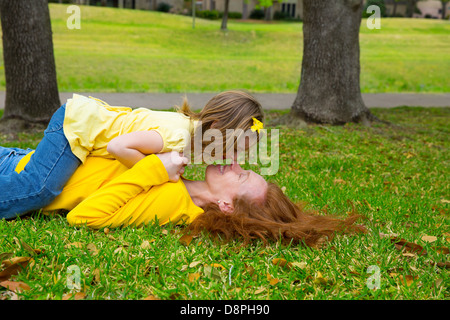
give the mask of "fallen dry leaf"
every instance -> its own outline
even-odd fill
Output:
[[[96,268],[93,272],[93,278],[91,282],[92,285],[95,285],[100,283],[100,269]]]
[[[15,292],[6,290],[5,291],[0,293],[0,300],[12,300],[16,301],[20,299],[19,298],[17,294]]]
[[[327,280],[324,278],[321,272],[317,272],[317,275],[313,282],[315,284],[323,285],[327,284]]]
[[[182,265],[181,269],[179,270],[182,272],[186,271],[188,269],[188,265]]]
[[[280,280],[276,278],[272,278],[269,282],[270,285],[274,285],[278,283],[279,283]]]
[[[61,298],[63,299],[61,300],[71,300],[73,296],[73,300],[83,300],[86,296],[87,295],[83,292],[78,292],[76,293],[71,293],[67,294]]]
[[[257,289],[254,293],[255,294],[259,294],[266,290],[265,288],[261,288]]]
[[[14,254],[10,252],[3,252],[5,253],[0,253],[0,261],[3,261],[12,257]]]
[[[140,246],[141,248],[145,250],[146,249],[150,249],[151,247],[151,243],[155,242],[156,240],[154,239],[150,239],[152,240],[144,240]]]
[[[270,285],[274,285],[278,283],[279,281],[280,283],[280,280],[276,278],[274,278],[271,274],[267,273],[267,280],[268,280]]]
[[[249,274],[251,276],[254,274],[255,270],[253,266],[245,264],[244,267],[245,265],[245,269]]]
[[[1,283],[0,281],[0,286],[4,287],[11,291],[15,292],[19,292],[25,290],[30,290],[30,286],[23,282],[7,281],[2,281]]]
[[[307,263],[305,262],[292,262],[291,265],[300,269],[305,269],[307,267]]]
[[[435,284],[435,288],[438,289],[442,286],[443,282],[443,279],[442,278],[438,278],[437,280],[436,278]]]
[[[443,254],[449,254],[450,252],[449,248],[448,247],[440,246],[438,247],[433,248],[437,251],[436,252]]]
[[[429,261],[429,264],[433,266],[435,265],[441,268],[443,268],[450,269],[450,262],[448,261],[441,262]]]
[[[396,249],[401,250],[406,250],[407,252],[411,252],[415,253],[419,255],[426,255],[427,251],[421,246],[417,244],[410,242],[409,242],[404,239],[396,237],[391,237],[391,242],[395,244]]]
[[[23,262],[27,262],[32,258],[28,257],[12,257],[14,258],[7,259],[2,261],[2,267],[8,267],[14,264],[20,263]]]
[[[72,242],[74,243],[70,243],[66,245],[65,246],[66,249],[71,248],[82,248],[84,244],[81,242]]]
[[[345,184],[347,182],[345,180],[341,179],[334,179],[334,184],[338,184],[337,183],[341,184]]]
[[[188,278],[189,282],[196,282],[200,277],[200,273],[189,273]]]
[[[214,279],[219,279],[221,278],[220,273],[220,271],[216,268],[210,265],[206,265],[205,264],[204,269],[205,276],[210,277]]]
[[[87,250],[93,255],[95,256],[96,255],[99,253],[97,247],[94,245],[96,244],[90,243],[87,246]]]
[[[36,255],[36,253],[34,249],[24,241],[21,239],[16,238],[18,237],[14,237],[15,242],[19,245],[25,250],[28,252],[33,255]]]
[[[195,267],[201,263],[201,261],[194,261],[190,263],[189,266],[190,268],[194,268]]]
[[[142,300],[161,300],[161,299],[153,295],[150,295],[145,298]]]
[[[407,257],[417,257],[417,255],[413,253],[405,252],[401,254],[404,256]]]
[[[238,293],[243,290],[241,289],[243,288],[238,287],[230,289],[229,288],[229,292],[232,293]]]
[[[409,287],[414,281],[418,279],[418,277],[417,276],[407,275],[400,275],[399,278],[402,284],[403,284]]]
[[[421,239],[426,242],[431,243],[436,241],[437,239],[438,238],[434,236],[430,236],[426,235],[424,237],[423,235]]]
[[[124,247],[120,246],[119,247],[115,249],[113,253],[116,254],[118,254],[124,251],[125,251]]]
[[[179,242],[185,246],[189,246],[189,245],[191,242],[193,238],[193,236],[191,235],[183,235],[179,240]]]
[[[272,264],[277,265],[282,267],[291,268],[292,264],[286,261],[288,260],[281,258],[275,258],[272,260]]]
[[[111,240],[113,241],[117,241],[117,239],[115,237],[108,233],[107,235],[106,233],[106,237]]]
[[[181,299],[179,298],[183,296],[179,293],[172,293],[169,297],[170,300],[174,300]]]
[[[9,279],[12,275],[16,275],[30,263],[34,261],[32,258],[28,257],[19,257],[23,259],[18,260],[10,265],[0,272],[0,281],[5,281]]]

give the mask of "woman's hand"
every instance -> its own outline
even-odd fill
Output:
[[[162,162],[167,172],[169,177],[169,181],[176,182],[179,180],[180,176],[184,173],[184,169],[188,162],[188,158],[183,156],[177,152],[173,151],[171,152],[156,154],[156,155]]]

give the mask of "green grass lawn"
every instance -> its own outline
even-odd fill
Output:
[[[69,16],[66,12],[67,5],[50,4],[59,90],[63,92],[103,91],[114,92],[215,92],[232,89],[242,89],[254,92],[295,92],[299,85],[303,41],[301,23],[250,23],[237,20],[229,22],[229,32],[220,32],[220,21],[196,19],[196,27],[192,30],[192,21],[190,17],[146,11],[81,6],[81,30],[69,30],[65,24]],[[366,26],[366,19],[362,21],[360,37],[361,47],[361,92],[449,92],[448,70],[450,70],[450,23],[446,21],[426,19],[387,19],[382,19],[381,30],[369,30]],[[5,89],[4,72],[0,72],[0,91]]]
[[[29,289],[17,294],[18,299],[61,299],[71,292],[67,285],[70,268],[79,268],[82,299],[143,299],[147,297],[163,299],[324,299],[450,299],[450,278],[448,268],[450,239],[449,216],[449,108],[401,108],[372,110],[379,118],[390,121],[396,125],[375,124],[371,128],[353,124],[342,126],[312,126],[302,129],[280,127],[280,168],[277,174],[268,178],[287,188],[286,193],[292,200],[308,202],[307,207],[320,212],[342,216],[355,211],[367,217],[362,223],[370,230],[369,234],[354,236],[338,236],[324,248],[316,249],[272,243],[266,247],[259,241],[243,248],[240,241],[225,243],[216,242],[205,235],[195,238],[187,245],[180,242],[181,227],[150,225],[144,227],[94,231],[84,227],[74,228],[69,226],[64,216],[49,217],[39,213],[12,221],[0,221],[0,257],[33,257],[32,262],[12,280],[27,283]],[[40,141],[41,135],[23,135],[10,146],[33,147]],[[394,234],[411,244],[416,244],[427,251],[421,254],[391,242]],[[380,289],[370,289],[374,274],[367,271],[374,267],[379,269]],[[189,167],[186,176],[194,179],[202,177],[202,167]],[[12,298],[6,289],[0,287],[0,299]],[[266,112],[269,120],[286,111]],[[286,259],[288,266],[276,265],[274,259]]]

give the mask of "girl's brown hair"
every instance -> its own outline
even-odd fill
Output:
[[[254,239],[260,239],[264,242],[281,240],[286,243],[292,242],[294,244],[302,243],[312,247],[318,246],[326,239],[331,240],[336,232],[349,233],[365,232],[365,227],[353,224],[361,216],[354,214],[343,220],[335,217],[318,215],[313,212],[308,212],[291,201],[276,184],[268,182],[267,194],[263,205],[253,203],[247,199],[234,199],[234,212],[229,215],[225,215],[216,204],[212,203],[203,208],[204,212],[199,216],[188,226],[187,231],[197,234],[204,230],[213,235],[219,235],[228,240],[235,238],[243,238],[245,245]]]
[[[220,93],[210,99],[201,111],[197,113],[191,110],[186,97],[181,107],[177,107],[178,111],[194,120],[201,121],[201,125],[197,127],[191,140],[191,146],[195,145],[193,141],[196,134],[201,134],[212,128],[219,130],[225,140],[227,136],[226,129],[241,129],[245,132],[252,127],[254,118],[262,122],[264,121],[264,114],[260,103],[254,97],[247,93],[242,91],[231,90]],[[224,140],[215,142],[222,143],[224,155],[227,149],[232,145],[236,151],[236,145],[234,141],[227,141]],[[202,140],[202,150],[212,142]],[[257,138],[259,139],[259,134]]]

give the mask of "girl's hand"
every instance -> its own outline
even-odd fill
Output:
[[[156,155],[162,162],[167,172],[169,177],[169,181],[173,182],[177,182],[182,174],[184,173],[184,169],[188,162],[188,158],[183,156],[177,152],[173,151],[171,152],[156,154]]]

